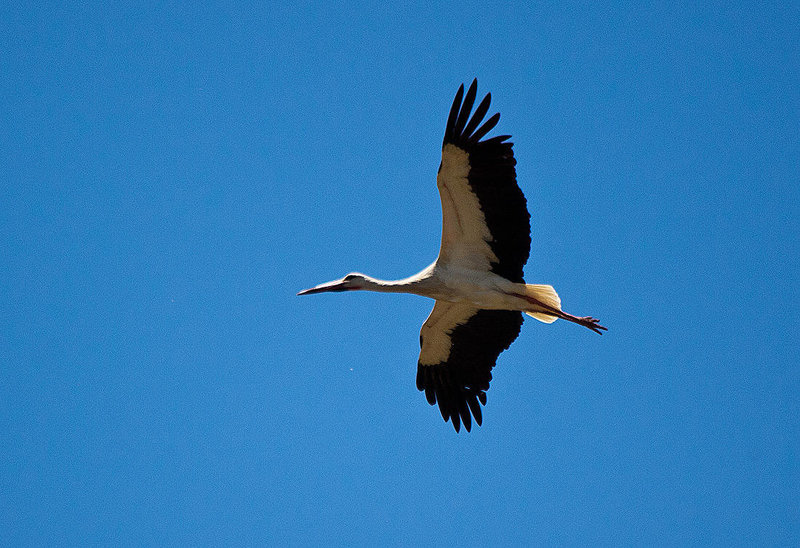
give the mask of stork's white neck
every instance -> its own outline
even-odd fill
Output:
[[[410,277],[398,280],[383,280],[364,275],[364,285],[363,290],[388,293],[408,293],[427,296],[432,288],[432,278],[433,264],[422,271]]]

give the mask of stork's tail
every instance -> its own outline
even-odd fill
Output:
[[[557,315],[551,312],[561,312],[561,300],[554,288],[550,285],[532,284],[526,284],[524,287],[526,296],[530,298],[531,305],[530,309],[523,311],[528,315],[544,323],[552,323],[557,319]]]

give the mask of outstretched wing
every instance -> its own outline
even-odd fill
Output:
[[[478,128],[489,108],[491,95],[487,94],[470,117],[477,90],[475,79],[464,96],[464,85],[458,90],[450,112],[443,141],[442,160],[437,177],[443,212],[443,225],[439,264],[452,262],[473,270],[491,271],[514,282],[523,282],[523,268],[528,259],[530,247],[530,219],[524,195],[516,183],[515,162],[509,135],[502,135],[480,141],[498,122],[500,115],[496,113]]]
[[[436,301],[434,308],[422,327],[420,335],[421,350],[416,381],[417,388],[425,393],[428,402],[432,405],[438,403],[440,411],[445,421],[451,420],[457,433],[462,422],[468,432],[471,428],[471,415],[479,426],[483,420],[479,403],[486,404],[486,391],[492,378],[491,371],[498,357],[518,336],[523,321],[522,312],[478,309],[468,304]]]

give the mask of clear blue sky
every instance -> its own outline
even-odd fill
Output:
[[[788,545],[800,543],[800,347],[798,343],[800,262],[800,9],[797,4],[568,3],[356,4],[232,5],[161,2],[133,7],[5,2],[0,9],[0,263],[0,545],[385,544]],[[496,132],[514,135],[518,179],[531,209],[533,244],[526,280],[555,285],[568,312],[597,316],[611,330],[602,337],[571,324],[527,321],[517,342],[499,358],[481,427],[457,435],[415,387],[418,333],[432,302],[409,295],[347,294],[295,298],[296,291],[356,269],[382,278],[405,277],[432,262],[439,248],[440,214],[435,179],[446,115],[457,86],[476,77],[503,116]]]

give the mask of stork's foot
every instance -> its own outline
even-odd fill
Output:
[[[574,321],[578,324],[588,328],[597,333],[602,335],[602,331],[607,331],[607,328],[599,324],[599,320],[592,317],[588,316],[586,317],[576,317]]]

